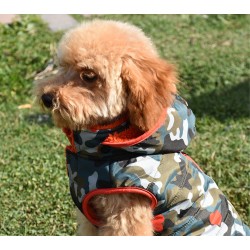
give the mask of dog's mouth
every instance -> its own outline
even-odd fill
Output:
[[[93,131],[98,130],[112,129],[112,128],[117,126],[122,121],[128,120],[128,116],[125,111],[122,111],[121,114],[114,117],[110,117],[102,113],[106,113],[100,110],[102,109],[97,110],[95,105],[93,99],[86,95],[85,98],[78,99],[78,102],[76,102],[77,98],[66,97],[59,91],[55,93],[44,93],[40,98],[40,103],[43,108],[51,113],[54,122],[57,127],[61,128],[65,128],[73,130],[83,130],[88,129]],[[83,103],[84,101],[84,105],[79,105],[79,103]]]
[[[67,106],[59,98],[59,97],[52,93],[44,93],[40,98],[40,104],[44,109],[51,113],[52,117],[54,122],[57,127],[66,127],[74,129],[72,125],[74,122],[72,118],[72,115]],[[76,125],[74,128],[75,129],[76,129]]]
[[[68,111],[67,107],[61,103],[57,97],[55,97],[55,95],[51,93],[44,93],[40,98],[40,103],[43,108],[46,109],[53,114],[54,113],[60,113],[60,110],[64,110]]]

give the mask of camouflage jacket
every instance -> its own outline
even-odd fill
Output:
[[[249,228],[240,220],[239,216],[231,204],[219,189],[213,180],[203,172],[193,160],[183,152],[195,134],[195,116],[187,104],[180,96],[177,96],[172,106],[166,110],[156,126],[151,130],[135,139],[123,143],[109,143],[104,140],[111,134],[118,133],[127,129],[129,125],[126,121],[112,129],[75,131],[64,130],[71,143],[66,149],[66,157],[71,196],[75,204],[94,225],[98,227],[99,223],[87,202],[95,195],[125,192],[139,193],[148,197],[151,201],[151,205],[154,215],[153,224],[156,235],[250,235]]]

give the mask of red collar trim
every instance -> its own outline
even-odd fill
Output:
[[[165,120],[167,115],[165,109],[158,121],[153,128],[143,133],[137,129],[131,126],[130,128],[120,133],[118,133],[110,134],[101,144],[113,147],[125,147],[132,146],[141,142],[149,137],[161,127]],[[125,136],[128,135],[127,137]],[[132,139],[131,137],[132,134]]]
[[[139,130],[131,125],[129,128],[119,133],[115,132],[115,133],[109,135],[101,144],[105,145],[113,147],[125,147],[132,146],[141,142],[149,137],[160,128],[165,121],[167,115],[165,110],[164,110],[158,121],[153,128],[145,132],[144,133]],[[111,124],[103,126],[96,126],[91,128],[92,132],[94,132],[101,129],[111,129],[116,127],[120,125],[126,121],[127,117],[125,116]],[[70,145],[66,147],[66,148],[72,152],[76,152],[76,148],[74,142],[74,140],[73,131],[69,129],[63,127],[63,131],[69,139]]]
[[[119,126],[123,123],[127,121],[128,120],[128,116],[126,115],[123,116],[119,119],[115,121],[112,123],[105,125],[99,125],[93,126],[90,128],[89,129],[93,132],[97,132],[95,131],[102,130],[113,129]]]
[[[67,144],[66,149],[74,153],[78,152],[77,151],[74,143],[74,138],[73,131],[69,129],[65,128],[63,128],[62,131],[64,132],[68,139],[70,143],[70,145],[68,145]]]

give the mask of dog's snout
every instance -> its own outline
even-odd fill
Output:
[[[45,93],[47,94],[43,94],[41,98],[45,106],[45,107],[50,108],[52,107],[53,103],[53,95],[50,93]]]

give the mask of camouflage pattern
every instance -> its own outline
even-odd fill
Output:
[[[73,131],[76,152],[66,151],[67,163],[71,195],[76,206],[84,213],[82,206],[83,200],[89,192],[98,189],[122,187],[137,187],[148,191],[156,197],[158,203],[153,212],[154,216],[161,221],[155,234],[159,235],[250,235],[250,230],[241,220],[232,205],[218,188],[214,181],[202,171],[192,159],[183,152],[195,135],[195,116],[187,104],[180,96],[177,96],[172,106],[166,110],[167,116],[164,124],[155,132],[142,142],[132,146],[116,148],[102,144],[109,134],[126,129],[130,125],[126,122],[111,130],[101,130],[94,132],[88,130],[80,131]]]

